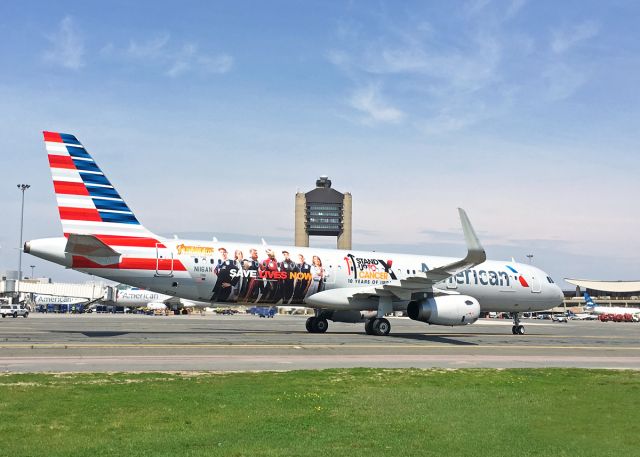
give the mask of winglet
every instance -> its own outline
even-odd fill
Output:
[[[483,263],[486,259],[486,253],[480,242],[470,221],[464,209],[458,207],[462,227],[468,251],[465,261],[474,263],[475,265]]]

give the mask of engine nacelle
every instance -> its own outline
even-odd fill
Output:
[[[449,295],[445,296],[433,297],[409,303],[407,309],[408,316],[412,319],[436,325],[457,326],[472,324],[479,318],[480,312],[480,305],[476,298],[463,295]]]

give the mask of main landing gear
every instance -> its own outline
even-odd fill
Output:
[[[389,334],[391,329],[390,322],[384,318],[374,318],[366,321],[365,326],[365,331],[367,335],[385,336]],[[325,333],[328,328],[328,320],[324,317],[318,316],[308,317],[305,324],[306,330],[310,333]]]
[[[513,320],[514,324],[512,328],[512,334],[517,335],[523,335],[525,334],[525,330],[524,326],[520,324],[520,320],[519,313],[512,313],[513,317]]]
[[[370,335],[385,336],[390,333],[391,327],[390,323],[387,319],[383,318],[374,318],[366,321],[365,326],[365,330],[366,334]]]
[[[306,322],[305,327],[306,325],[306,330],[310,333],[325,333],[328,328],[328,320],[322,317],[318,317],[314,316],[315,317],[309,317]]]
[[[315,316],[309,317],[306,321],[306,330],[310,333],[325,333],[328,328],[328,319],[337,322],[346,322],[353,323],[360,322],[364,316],[368,317],[374,314],[369,312],[365,314],[361,311],[355,310],[342,310],[338,311],[329,309],[315,309]],[[389,334],[391,329],[391,323],[383,316],[387,315],[393,311],[393,304],[391,296],[383,296],[379,298],[378,308],[375,318],[367,319],[365,325],[365,330],[367,335],[385,336]]]

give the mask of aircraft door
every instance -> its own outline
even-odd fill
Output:
[[[335,271],[336,271],[334,266],[332,265],[328,265],[328,266],[324,268],[324,284],[331,285],[331,284],[335,284],[336,280]]]
[[[540,293],[541,291],[541,284],[539,279],[537,276],[533,275],[532,277],[531,275],[531,292],[534,293]]]
[[[173,277],[173,268],[174,264],[173,251],[165,246],[161,243],[156,243],[156,269],[155,276],[160,277]]]

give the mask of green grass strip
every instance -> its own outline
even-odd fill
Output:
[[[640,456],[640,372],[572,369],[454,370],[423,370],[337,369],[320,371],[172,374],[159,373],[75,374],[22,374],[0,375],[0,456],[264,456],[538,456]]]

